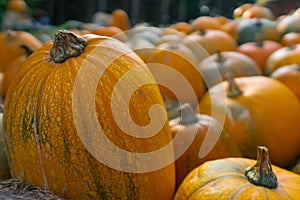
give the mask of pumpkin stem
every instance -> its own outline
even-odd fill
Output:
[[[273,171],[272,170],[272,166],[269,157],[268,149],[266,147],[262,146],[258,146],[257,149],[257,162],[254,166],[250,168],[245,171],[245,174],[248,180],[253,184],[258,186],[262,186],[267,188],[274,189],[278,186],[277,178]]]
[[[87,44],[87,41],[71,32],[66,30],[59,30],[54,36],[53,42],[53,46],[50,51],[50,58],[56,63],[61,63],[65,62],[68,58],[75,57],[77,57],[81,55],[84,49]]]
[[[197,123],[199,120],[190,104],[186,103],[185,103],[180,107],[181,117],[180,121],[179,123],[183,125],[187,125]]]
[[[264,43],[264,42],[262,34],[256,34],[255,39],[255,43],[257,47],[263,47]]]
[[[224,76],[226,80],[227,80],[229,84],[229,88],[228,97],[233,98],[240,96],[242,93],[242,92],[234,80],[233,76],[229,73],[226,73]]]

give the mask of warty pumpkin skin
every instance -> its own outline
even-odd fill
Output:
[[[67,31],[60,31],[55,35],[54,43],[50,42],[45,44],[23,63],[16,77],[8,91],[3,118],[5,139],[7,144],[10,164],[13,177],[20,177],[28,182],[50,190],[62,197],[69,199],[169,199],[174,195],[175,177],[175,167],[172,163],[158,170],[142,173],[124,172],[108,166],[99,161],[88,152],[88,147],[94,149],[96,153],[107,157],[112,161],[117,161],[124,171],[137,168],[141,165],[135,161],[130,162],[130,158],[99,145],[97,136],[102,133],[91,133],[90,120],[95,117],[103,129],[103,134],[118,147],[130,152],[145,153],[160,149],[170,142],[172,138],[169,126],[166,122],[157,134],[149,138],[137,138],[127,133],[116,124],[112,109],[112,93],[117,83],[127,72],[137,70],[139,76],[135,73],[126,77],[130,81],[125,83],[123,91],[125,95],[131,84],[136,84],[144,80],[151,80],[153,84],[148,84],[141,86],[130,96],[130,100],[126,108],[121,106],[123,102],[123,94],[116,93],[118,99],[117,110],[117,117],[129,110],[132,121],[141,126],[149,125],[149,109],[153,104],[164,105],[159,89],[150,72],[136,55],[122,43],[114,39],[90,34],[79,37]],[[174,155],[172,147],[168,152],[154,158],[150,157],[148,165],[167,160],[172,160]],[[97,80],[95,92],[95,104],[91,108],[97,113],[91,114],[88,109],[92,103],[88,102],[90,97],[88,91],[91,87],[91,80]],[[78,86],[81,95],[74,98],[74,86],[77,76],[85,82]],[[82,130],[90,145],[84,146],[82,140]],[[71,106],[75,102],[79,105],[85,105],[84,108]],[[101,77],[95,77],[100,71],[106,69]],[[146,132],[133,132],[142,137]],[[83,70],[83,66],[89,70],[81,71],[79,76],[79,70]],[[71,58],[65,57],[74,52]],[[112,61],[113,60],[106,68],[105,63]],[[78,115],[83,115],[79,120]],[[81,139],[79,135],[79,129],[81,133]]]
[[[175,200],[226,200],[230,199],[243,200],[251,200],[255,199],[264,200],[272,199],[272,200],[295,199],[299,199],[300,189],[300,176],[287,170],[271,164],[267,148],[263,147],[259,147],[257,161],[245,158],[225,158],[207,162],[194,169],[185,179],[183,183],[180,186],[175,196]],[[270,150],[270,156],[273,154]]]
[[[214,105],[220,109],[226,110],[224,128],[232,137],[238,145],[243,157],[251,158],[255,158],[256,154],[256,146],[261,145],[267,146],[272,152],[271,158],[273,163],[281,167],[286,167],[296,159],[300,152],[300,124],[298,123],[300,116],[300,106],[297,97],[285,85],[274,79],[262,76],[253,76],[249,77],[228,78],[229,81],[225,81],[211,88],[209,93],[213,94],[225,88],[227,99],[219,99]],[[210,115],[211,111],[211,97],[207,93],[202,99],[199,105],[199,109],[201,113]]]

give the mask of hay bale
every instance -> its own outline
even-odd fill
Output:
[[[0,200],[62,200],[64,199],[55,195],[51,192],[47,190],[41,189],[40,187],[34,186],[23,181],[19,179],[9,179],[5,180],[1,180],[0,183]]]

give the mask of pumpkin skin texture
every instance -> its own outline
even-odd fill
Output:
[[[86,81],[80,87],[80,92],[89,89],[91,80],[95,80],[95,75],[100,70],[105,70],[97,83],[94,95],[96,104],[91,108],[96,110],[95,116],[102,128],[105,136],[117,146],[130,152],[150,152],[161,148],[171,141],[172,137],[169,126],[166,122],[157,134],[149,138],[137,138],[128,134],[116,124],[111,108],[112,104],[112,93],[119,79],[126,73],[132,70],[137,70],[139,75],[130,74],[128,86],[144,79],[152,80],[154,82],[139,87],[132,95],[126,108],[118,107],[119,114],[129,109],[130,115],[135,123],[145,127],[149,122],[149,107],[155,104],[164,105],[159,89],[147,67],[130,49],[116,39],[89,34],[79,37],[68,31],[59,31],[55,36],[54,41],[45,44],[24,62],[20,68],[14,81],[8,91],[4,107],[4,131],[12,173],[12,177],[20,177],[28,182],[50,190],[59,196],[69,199],[169,199],[174,195],[175,179],[175,167],[172,163],[161,169],[143,173],[137,173],[125,172],[109,167],[96,159],[89,152],[79,136],[79,130],[85,131],[88,127],[78,129],[74,122],[84,125],[90,121],[89,116],[78,120],[71,112],[78,113],[86,112],[86,109],[72,108],[72,102],[79,100],[81,104],[88,100],[89,94],[83,93],[78,100],[73,98],[75,79],[84,64],[89,70],[81,72],[80,78]],[[91,147],[110,158],[121,162],[124,170],[131,167],[138,167],[136,163],[126,162],[127,158],[113,152],[94,143],[99,139],[92,135],[89,140]],[[161,159],[173,159],[173,148],[161,157],[150,162],[156,163]],[[103,65],[111,60],[111,58],[117,58],[104,69]],[[157,192],[163,187],[165,192]],[[118,102],[123,102],[121,97]]]
[[[300,190],[300,176],[287,170],[271,164],[268,154],[263,150],[258,157],[257,161],[245,158],[225,158],[207,162],[193,170],[185,179],[179,188],[175,196],[175,200],[195,200],[199,199],[210,200],[228,199],[247,200],[258,199],[262,200],[273,199],[298,199]],[[252,183],[251,173],[255,174],[259,177],[263,177],[267,179],[267,186]],[[268,188],[274,181],[275,185],[272,189]]]
[[[190,144],[187,150],[175,161],[176,173],[176,186],[177,188],[180,184],[188,174],[191,171],[196,167],[205,162],[211,160],[228,157],[237,156],[237,157],[241,155],[234,141],[230,138],[229,134],[222,130],[220,124],[216,120],[211,117],[207,115],[197,114],[193,111],[192,107],[188,104],[183,104],[181,107],[181,116],[169,121],[173,137],[177,134],[181,134],[185,135],[185,140],[181,140],[178,142],[174,143],[174,149],[175,155],[180,153],[180,148],[182,148],[190,143],[189,140],[193,140],[192,144]],[[213,126],[214,131],[208,133],[209,126]],[[200,151],[201,148],[205,148],[206,152]],[[204,157],[199,157],[200,152],[202,153]],[[215,144],[212,148],[208,144]],[[206,140],[206,144],[203,144],[204,140]]]
[[[255,158],[256,152],[256,146],[261,145],[267,146],[272,152],[271,158],[273,163],[281,167],[287,167],[290,163],[294,161],[299,154],[300,150],[300,125],[298,122],[300,115],[300,106],[298,100],[291,90],[277,80],[268,77],[260,76],[254,76],[250,77],[231,78],[211,88],[211,92],[216,92],[224,87],[227,95],[226,99],[220,99],[220,102],[226,101],[226,103],[215,104],[221,109],[226,109],[226,114],[225,119],[224,128],[232,137],[238,145],[243,157],[251,158]],[[201,100],[199,108],[201,113],[210,115],[211,100],[209,95],[205,95]],[[289,117],[283,118],[282,113]]]
[[[3,113],[4,112],[0,111],[0,180],[5,179],[11,178],[10,171],[7,159],[6,150],[5,148],[3,135],[2,124]]]

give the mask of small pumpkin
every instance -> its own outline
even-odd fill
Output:
[[[263,6],[257,5],[259,4],[254,4],[254,5],[245,10],[242,14],[241,17],[246,18],[264,18],[272,20],[274,20],[274,16],[272,12],[269,8]]]
[[[256,34],[260,34],[262,38],[266,40],[279,41],[280,37],[280,34],[277,29],[277,25],[274,21],[264,18],[252,18],[250,19],[245,19],[240,22],[238,27],[237,30],[237,41],[239,45],[240,45],[247,42],[251,42],[255,41]]]
[[[242,158],[225,158],[207,162],[194,169],[185,179],[176,193],[175,200],[185,200],[208,199],[215,200],[224,199],[242,199],[247,200],[258,199],[262,200],[273,199],[298,199],[300,191],[300,176],[287,170],[271,164],[268,148],[259,146],[257,148],[257,160]]]
[[[210,88],[210,93],[215,93],[217,94],[225,89],[226,95],[226,99],[217,99],[214,104],[218,110],[226,110],[224,128],[232,137],[238,145],[243,156],[249,158],[255,158],[256,154],[256,147],[259,145],[267,146],[273,152],[271,158],[273,163],[281,167],[286,167],[297,158],[300,152],[300,124],[298,123],[300,116],[300,105],[298,99],[290,89],[283,84],[273,78],[262,76],[253,76],[234,78],[227,74],[227,80]],[[207,93],[202,99],[199,105],[199,109],[201,113],[210,115],[211,111],[211,97]],[[288,117],[282,117],[283,112]]]
[[[293,65],[289,65],[283,66],[274,71],[270,76],[270,77],[275,79],[281,82],[287,86],[297,97],[300,102],[300,65],[298,64],[291,64]]]
[[[254,4],[249,3],[245,3],[239,6],[233,10],[233,18],[236,19],[241,18],[244,12],[248,9],[254,5]]]
[[[125,120],[127,124],[131,122],[143,127],[153,122],[161,123],[160,119],[167,120],[165,111],[156,114],[155,121],[151,120],[148,112],[152,105],[159,105],[163,109],[164,103],[158,87],[150,71],[136,54],[120,41],[112,38],[90,34],[79,36],[69,31],[61,30],[54,35],[54,41],[45,44],[31,55],[19,68],[17,75],[8,90],[4,107],[3,122],[4,136],[8,152],[8,159],[11,167],[12,177],[18,177],[27,182],[49,190],[59,196],[69,199],[169,199],[174,195],[175,179],[175,173],[173,148],[167,148],[165,152],[154,157],[147,156],[142,164],[131,155],[124,155],[120,149],[136,153],[146,153],[158,150],[168,144],[173,139],[167,121],[162,124],[161,128],[151,139],[143,138],[148,131],[142,131],[132,128],[126,130],[115,121],[120,118]],[[156,170],[146,169],[137,173],[138,167],[148,167],[152,164],[167,160],[171,161],[169,165]],[[128,103],[125,98],[131,87],[142,83],[128,98]],[[93,129],[94,125],[90,124],[93,120],[102,127],[102,131]],[[107,147],[102,135],[113,142],[112,146]],[[107,156],[109,163],[100,161],[98,156]],[[125,81],[119,88],[116,84],[121,80]],[[91,83],[96,83],[93,91]],[[163,188],[165,192],[156,192]],[[127,118],[121,114],[131,115]],[[89,102],[93,96],[95,101]],[[114,165],[110,165],[112,161],[116,161]],[[116,110],[113,111],[113,106],[117,106]],[[110,149],[118,147],[116,151]],[[135,133],[138,137],[131,135]]]
[[[203,58],[203,52],[199,51],[197,47],[194,47],[195,42],[196,42],[200,45],[206,50],[209,55],[213,54],[217,51],[233,51],[237,50],[237,44],[233,37],[227,33],[221,30],[202,29],[186,36],[182,41],[182,43],[186,45],[188,47],[193,50],[201,62],[201,58]]]
[[[205,29],[214,29],[219,30],[221,26],[221,24],[215,17],[207,16],[199,16],[190,23],[190,26],[188,30],[187,29],[187,34],[193,33],[193,32]]]
[[[181,103],[190,103],[193,107],[197,105],[199,101],[204,94],[206,90],[204,82],[200,73],[197,68],[197,59],[192,50],[187,47],[181,43],[176,42],[174,43],[164,43],[156,47],[156,48],[150,55],[146,62],[150,70],[157,81],[160,85],[160,89],[163,95],[168,96],[171,100],[175,100]]]
[[[29,33],[25,31],[18,31],[8,30],[0,33],[0,41],[1,45],[0,46],[0,72],[5,70],[11,61],[12,61],[17,58],[22,56],[26,56],[28,54],[28,50],[33,52],[42,46],[42,44],[36,37]]]
[[[277,26],[276,26],[278,31],[282,36],[290,32],[294,32],[299,30],[300,28],[300,16],[296,15],[286,15],[285,17],[278,21]]]
[[[25,12],[27,9],[27,5],[25,1],[23,0],[9,0],[7,4],[7,10],[10,10],[16,12]]]
[[[281,44],[284,46],[288,46],[292,44],[300,44],[300,32],[290,32],[285,34],[284,34],[281,39]]]
[[[131,27],[130,21],[126,11],[122,9],[116,9],[112,12],[111,17],[111,19],[108,23],[109,26],[115,26],[119,28],[124,31],[126,31],[130,29]]]
[[[91,31],[92,34],[94,34],[102,36],[114,37],[114,38],[119,40],[123,42],[125,42],[127,39],[127,35],[119,28],[115,26],[101,26],[103,27],[99,27]]]
[[[257,64],[263,73],[264,74],[265,74],[266,62],[270,55],[277,50],[278,50],[283,46],[278,42],[270,40],[265,40],[258,35],[254,42],[248,42],[243,44],[238,47],[237,51],[246,55],[253,59]]]
[[[174,141],[174,150],[176,159],[175,163],[176,171],[176,187],[178,187],[183,180],[188,174],[191,170],[207,161],[222,158],[236,156],[241,156],[236,144],[230,137],[230,135],[223,130],[219,122],[218,122],[213,118],[207,115],[200,114],[196,114],[193,109],[189,104],[183,104],[180,108],[180,116],[174,119],[170,120],[169,124],[172,132],[173,138],[178,134],[180,134],[182,139]],[[187,148],[186,150],[183,148]]]
[[[271,54],[268,58],[266,62],[266,65],[265,72],[268,76],[277,69],[283,66],[287,65],[300,63],[300,44],[290,44],[289,46],[280,48]]]
[[[262,75],[262,72],[259,67],[253,59],[248,56],[236,51],[226,51],[222,52],[218,52],[206,58],[201,61],[198,67],[201,72],[202,76],[203,76],[208,88],[210,88],[214,85],[224,80],[227,73],[231,73],[234,77],[251,76]]]

